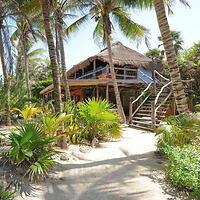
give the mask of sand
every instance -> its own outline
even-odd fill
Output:
[[[189,199],[184,197],[178,197],[179,195],[175,189],[167,187],[163,173],[164,162],[155,154],[156,148],[156,138],[153,133],[138,130],[126,127],[124,130],[124,137],[114,142],[101,143],[99,147],[86,149],[85,153],[82,153],[79,146],[71,145],[64,155],[69,155],[69,160],[61,161],[54,169],[44,183],[39,185],[35,185],[31,196],[19,196],[14,199],[19,200],[25,199],[26,200],[156,200]]]

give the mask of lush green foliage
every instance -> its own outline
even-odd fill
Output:
[[[84,128],[84,133],[87,140],[91,141],[94,137],[98,139],[102,139],[107,137],[116,138],[117,138],[121,136],[121,130],[119,120],[113,108],[106,100],[96,99],[92,98],[94,99],[88,99],[88,100],[84,102],[80,102],[78,105],[80,115],[80,119],[82,124]]]
[[[7,190],[5,191],[1,185],[0,186],[0,199],[3,200],[10,200],[14,199],[14,196],[15,192],[11,192]]]
[[[177,184],[185,187],[193,191],[192,194],[198,198],[196,199],[200,199],[200,146],[196,146],[188,145],[184,146],[184,148],[175,147],[166,145],[162,147],[162,151],[169,159],[166,171],[167,174],[173,182]]]
[[[47,170],[54,162],[52,158],[55,152],[52,150],[48,149],[48,145],[54,141],[54,138],[50,137],[47,136],[47,135],[41,128],[38,124],[34,123],[27,123],[22,127],[18,128],[18,131],[12,131],[9,137],[10,142],[9,145],[11,149],[7,154],[7,159],[13,164],[17,167],[21,167],[25,169],[25,175],[29,175],[30,180],[36,179],[35,180],[40,177],[44,177],[47,172]]]
[[[157,130],[156,136],[157,135],[159,135],[158,144],[158,146],[168,145],[181,147],[181,148],[186,144],[194,142],[199,142],[200,130],[200,117],[199,113],[195,114],[189,113],[191,114],[184,114],[176,116],[171,117],[166,120],[167,124],[165,125],[160,126]]]

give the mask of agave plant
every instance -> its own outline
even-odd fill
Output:
[[[34,105],[30,106],[26,106],[25,109],[21,110],[17,108],[15,108],[12,110],[20,112],[22,116],[24,119],[25,123],[28,123],[28,120],[35,116],[37,113],[41,112],[41,108],[35,107],[34,106]]]
[[[54,163],[55,163],[52,158],[52,157],[55,153],[55,151],[48,149],[48,145],[53,142],[54,142],[54,138],[48,136],[44,131],[39,124],[35,123],[31,123],[29,122],[24,125],[24,126],[19,127],[16,131],[11,132],[10,136],[9,137],[10,142],[9,145],[11,149],[7,154],[7,158],[11,163],[17,167],[21,167],[26,170],[25,171],[25,175],[29,175],[30,180],[34,179],[37,180],[40,176],[44,177],[45,176],[49,167]]]

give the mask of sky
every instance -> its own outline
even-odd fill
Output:
[[[181,3],[176,3],[173,8],[174,15],[168,16],[168,20],[171,30],[180,31],[183,39],[185,43],[184,46],[185,49],[191,46],[196,42],[200,41],[200,0],[188,0],[191,8],[186,7],[180,4]],[[65,44],[65,54],[67,69],[70,69],[73,65],[78,63],[83,60],[98,53],[101,49],[95,44],[92,36],[95,25],[95,22],[92,21],[81,27],[80,31],[71,36],[71,37]],[[159,42],[157,38],[160,36],[160,33],[155,12],[154,10],[148,10],[144,11],[136,10],[131,10],[132,20],[135,22],[144,26],[150,30],[150,39],[151,48],[157,48]],[[143,54],[149,50],[143,42],[138,48],[136,42],[126,39],[116,28],[113,42],[117,41],[121,41],[124,45],[129,47]],[[0,74],[2,74],[1,68],[0,70]]]

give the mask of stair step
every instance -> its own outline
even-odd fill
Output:
[[[135,117],[134,115],[133,120],[137,120],[135,121],[140,120],[144,120],[151,121],[151,117],[150,116],[148,117]]]
[[[146,127],[139,126],[139,125],[132,124],[128,125],[133,128],[139,129],[142,130],[151,131],[151,129]]]
[[[139,116],[137,115],[144,117],[151,117],[151,114],[146,114],[140,113],[136,113],[135,117],[136,116]]]
[[[142,125],[151,127],[152,125],[151,121],[138,121],[132,120],[132,123],[135,124],[141,124]]]

